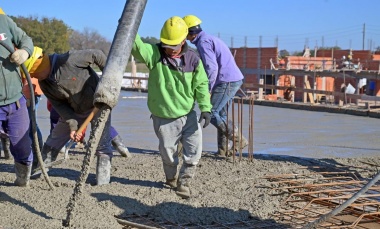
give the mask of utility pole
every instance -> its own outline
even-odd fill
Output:
[[[231,37],[231,48],[235,47],[233,45],[233,37]]]
[[[275,39],[275,47],[279,48],[278,47],[278,34]]]
[[[362,44],[363,42],[362,46],[362,50],[364,50],[365,40],[365,22],[363,25],[363,37]]]

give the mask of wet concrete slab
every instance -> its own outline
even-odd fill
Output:
[[[279,155],[312,158],[350,157],[374,156],[380,154],[379,128],[380,120],[376,118],[378,115],[358,115],[346,114],[347,111],[337,112],[325,111],[309,109],[297,109],[293,107],[260,105],[256,104],[253,107],[253,128],[254,154],[260,154]],[[118,131],[131,151],[136,153],[144,151],[158,151],[158,140],[154,133],[149,111],[147,107],[147,93],[121,91],[118,103],[112,112],[112,124]],[[38,108],[37,119],[45,140],[50,129],[49,114],[46,108],[46,99],[44,96]],[[204,150],[213,153],[217,151],[216,128],[211,125],[203,130],[203,144]],[[245,104],[243,108],[243,133],[248,139],[249,121],[249,105]],[[242,151],[245,156],[248,152],[247,148]],[[237,108],[234,112],[237,116]]]

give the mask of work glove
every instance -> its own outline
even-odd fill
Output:
[[[201,122],[204,118],[205,121],[203,127],[204,128],[208,126],[210,124],[211,116],[210,112],[201,112],[201,114],[198,122],[201,123]]]
[[[28,59],[29,55],[29,53],[23,49],[19,49],[17,50],[10,56],[10,60],[12,63],[16,63],[17,65],[21,65],[23,63]]]

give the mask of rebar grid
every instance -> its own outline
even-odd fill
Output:
[[[270,181],[270,189],[285,191],[290,194],[283,204],[280,210],[273,214],[273,219],[278,222],[290,225],[293,228],[300,228],[324,215],[342,204],[351,197],[365,185],[368,181],[360,181],[354,173],[344,171],[340,172],[314,172],[307,174],[286,174],[266,176],[264,178]],[[327,221],[318,226],[318,228],[364,228],[369,229],[376,228],[380,228],[380,185],[375,185],[362,195],[353,203],[341,212]]]

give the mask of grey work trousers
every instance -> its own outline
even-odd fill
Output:
[[[55,149],[61,149],[70,139],[70,133],[71,131],[68,124],[66,122],[61,116],[56,125],[46,140],[45,144]],[[110,133],[110,126],[111,114],[106,123],[101,137],[96,151],[96,155],[106,154],[112,157],[113,153],[111,142]],[[76,114],[78,125],[78,129],[88,116],[89,112],[88,114]],[[94,129],[96,120],[97,120],[101,112],[97,112],[91,122],[91,132]]]
[[[166,179],[173,179],[177,174],[177,169],[179,162],[177,146],[180,141],[183,145],[183,164],[180,173],[180,177],[184,175],[189,177],[193,177],[195,172],[194,168],[198,163],[201,157],[202,151],[202,130],[195,111],[193,110],[188,114],[179,118],[170,119],[162,118],[152,115],[154,130],[159,140],[159,150],[162,160]]]

